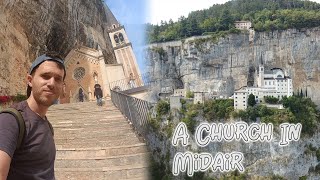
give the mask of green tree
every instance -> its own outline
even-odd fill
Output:
[[[160,116],[164,115],[168,113],[170,109],[170,104],[168,102],[161,100],[157,103],[156,109],[157,115]]]
[[[256,103],[255,98],[255,96],[251,93],[248,98],[248,106],[249,106],[253,107]]]
[[[191,91],[187,91],[186,96],[188,98],[194,98],[194,93]]]
[[[312,135],[315,131],[317,127],[317,125],[319,121],[319,113],[317,110],[317,106],[312,102],[310,98],[292,96],[290,97],[284,97],[282,101],[285,108],[287,108],[294,114],[295,118],[294,119],[293,118],[291,123],[301,123],[302,125],[302,133]]]
[[[233,25],[233,18],[230,13],[228,9],[224,9],[221,15],[220,19],[219,23],[220,21],[220,27],[219,31],[220,30],[224,31],[229,29],[230,25]]]
[[[194,11],[189,13],[188,17],[183,17],[179,18],[178,22],[174,22],[170,19],[168,23],[166,21],[162,21],[160,25],[152,25],[146,29],[148,38],[148,42],[161,42],[176,39],[180,39],[195,35],[200,35],[206,32],[226,31],[233,27],[234,20],[250,20],[253,24],[254,29],[257,31],[265,31],[284,30],[290,28],[298,28],[296,29],[316,27],[320,26],[320,4],[314,2],[299,0],[274,1],[256,0],[255,1],[249,0],[235,0],[227,2],[224,4],[216,4],[207,9],[199,11]]]

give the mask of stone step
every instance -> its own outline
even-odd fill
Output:
[[[48,118],[52,125],[53,124],[60,123],[77,122],[91,122],[91,120],[94,121],[103,121],[122,120],[126,121],[126,119],[123,115],[119,114],[120,115],[110,115],[108,118],[107,115],[97,116],[87,116],[87,119],[86,119],[82,116],[80,117],[75,115],[74,117],[68,117],[68,116],[61,118],[63,117],[57,118]]]
[[[108,118],[106,117],[97,117],[88,119],[82,118],[84,117],[78,118],[71,118],[55,119],[49,120],[51,124],[67,124],[84,123],[100,123],[117,122],[128,122],[128,120],[121,115],[117,116],[113,116]]]
[[[108,147],[104,148],[75,148],[57,148],[56,160],[57,159],[66,159],[64,160],[71,159],[102,159],[106,157],[134,154],[143,153],[149,152],[148,151],[145,143],[139,143],[141,144],[137,144],[129,146]]]
[[[97,142],[97,143],[104,142],[110,142],[126,140],[130,140],[135,141],[137,138],[134,133],[127,133],[129,134],[114,136],[107,136],[107,137],[102,135],[100,136],[93,136],[89,137],[85,136],[75,137],[54,137],[55,143],[58,144],[76,143]]]
[[[66,109],[51,109],[48,113],[48,115],[58,115],[55,113],[59,112],[63,112],[69,114],[76,112],[81,113],[98,113],[103,111],[107,111],[112,112],[112,111],[119,112],[119,111],[116,107],[112,106],[111,107],[107,107],[91,108],[82,108]]]
[[[60,139],[64,138],[65,139],[86,138],[102,137],[106,137],[106,138],[110,137],[128,135],[133,135],[134,133],[134,131],[130,128],[114,129],[110,129],[106,134],[106,131],[97,131],[93,130],[89,132],[84,130],[83,128],[79,128],[77,129],[55,129],[55,133],[54,138]]]
[[[77,122],[75,121],[71,123],[72,122],[66,122],[66,121],[62,123],[52,123],[52,126],[55,128],[63,128],[70,127],[68,128],[77,127],[92,128],[90,129],[97,127],[114,127],[129,126],[129,125],[123,118],[122,120],[118,120],[100,121],[96,121],[90,122],[92,121],[82,122]]]
[[[105,109],[117,107],[110,103],[105,104],[102,106],[98,106],[94,103],[95,104],[89,103],[85,104],[79,103],[80,104],[76,104],[56,105],[52,106],[48,109],[51,111],[62,110],[71,110],[69,111],[75,110],[88,109],[92,110],[97,109]]]
[[[97,159],[69,159],[67,160],[63,159],[59,159],[57,158],[55,162],[55,167],[60,168],[94,168],[105,167],[112,168],[116,166],[130,165],[134,167],[136,165],[142,165],[147,166],[149,162],[149,153],[140,153],[138,154],[133,154],[116,156],[106,157],[97,157]]]
[[[56,143],[56,146],[59,148],[77,148],[94,147],[114,147],[126,145],[133,145],[141,143],[138,139],[132,140],[127,140],[127,139],[119,141],[105,141],[97,142],[99,141],[89,142],[84,141],[80,142],[64,143]]]
[[[107,168],[104,168],[105,174],[106,179],[127,179],[138,178],[142,178],[146,180],[148,180],[150,179],[149,170],[148,166],[135,166],[127,165],[127,166]]]
[[[49,113],[57,111],[76,111],[83,110],[88,112],[102,110],[108,110],[112,109],[113,110],[117,110],[116,106],[109,104],[111,105],[105,106],[97,106],[93,105],[92,107],[92,105],[88,106],[81,106],[75,107],[77,106],[69,107],[71,106],[67,107],[58,107],[54,108],[50,107],[49,109],[50,111]]]
[[[89,132],[94,130],[95,131],[103,131],[107,133],[108,133],[109,129],[110,131],[114,131],[116,128],[117,130],[124,129],[129,129],[131,128],[129,124],[124,123],[123,125],[119,126],[97,126],[86,126],[88,127],[82,126],[76,126],[76,125],[68,127],[68,126],[66,127],[58,125],[52,125],[55,131],[64,131],[68,130],[72,131],[74,130],[76,131],[80,129],[84,130]]]
[[[59,112],[59,113],[63,113],[63,116],[61,116],[61,114],[56,113],[58,114],[52,115],[54,114],[48,114],[47,116],[49,120],[54,118],[54,119],[58,120],[68,118],[74,119],[88,117],[95,117],[97,120],[97,118],[110,117],[110,118],[114,116],[116,117],[122,115],[121,112],[116,111],[112,111],[106,112],[108,111],[103,111],[98,114],[88,113],[81,113],[77,112],[69,113]]]
[[[88,122],[101,122],[118,121],[126,121],[126,118],[121,114],[117,114],[115,115],[111,115],[93,116],[78,116],[77,118],[75,114],[75,116],[71,118],[69,117],[59,118],[55,118],[49,121],[53,123],[51,124],[58,123],[60,124],[65,123],[74,123],[81,122],[79,123]]]
[[[108,137],[106,138],[102,136],[103,137],[93,138],[85,138],[87,137],[79,138],[74,138],[76,139],[68,138],[59,138],[55,139],[55,143],[59,145],[68,144],[84,144],[82,143],[94,144],[113,143],[113,142],[116,143],[119,141],[123,141],[128,142],[126,141],[138,142],[138,143],[140,142],[134,133],[131,137],[127,135],[121,136],[119,135],[117,139],[115,136]]]
[[[121,179],[144,180],[150,179],[148,174],[149,170],[149,158],[150,154],[145,143],[141,143],[133,130],[132,126],[110,100],[107,100],[105,105],[101,107],[96,105],[96,102],[88,102],[68,104],[61,104],[50,107],[47,116],[54,128],[55,134],[55,140],[57,152],[55,166],[55,174],[57,180],[74,179],[78,180],[87,179],[113,179],[117,180]]]
[[[114,106],[111,101],[109,102],[108,102],[104,104],[102,105],[104,106],[98,106],[95,102],[81,103],[76,103],[62,104],[54,105],[50,107],[50,111],[52,109],[68,109],[83,108],[85,107],[93,109],[96,108],[110,107]]]
[[[56,179],[58,180],[62,180],[66,179],[71,180],[87,180],[91,179],[100,180],[118,180],[122,179],[143,180],[149,180],[150,178],[149,174],[147,173],[148,171],[148,167],[142,166],[121,166],[123,167],[119,167],[119,169],[109,170],[105,168],[55,168],[56,174]]]

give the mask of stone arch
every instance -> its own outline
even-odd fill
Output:
[[[119,39],[122,44],[124,41],[124,37],[122,33],[119,33]]]
[[[83,93],[83,102],[89,101],[89,98],[88,93],[83,87],[79,86],[78,89],[77,88],[75,92],[77,92],[73,94],[72,100],[74,100],[71,102],[80,102],[79,95],[80,89],[82,89]]]
[[[113,37],[117,45],[119,42],[119,38],[117,34],[113,34],[115,35]]]

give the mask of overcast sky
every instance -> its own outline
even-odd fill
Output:
[[[171,17],[172,21],[177,21],[179,17],[183,16],[187,17],[190,12],[192,11],[206,9],[215,4],[222,4],[228,1],[229,0],[176,0],[150,0],[150,11],[148,12],[151,16],[146,20],[152,24],[160,24],[161,20],[169,21]]]
[[[187,17],[190,12],[192,11],[206,9],[213,5],[214,4],[222,4],[230,0],[177,0],[150,0],[150,5],[149,3],[150,8],[149,15],[146,20],[152,24],[160,24],[161,20],[169,21],[171,17],[172,21],[177,21],[179,17],[183,16]],[[320,3],[320,0],[311,0],[319,3]]]

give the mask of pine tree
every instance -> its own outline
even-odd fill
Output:
[[[248,98],[248,106],[252,106],[252,107],[256,104],[255,97],[253,94],[250,94]]]

